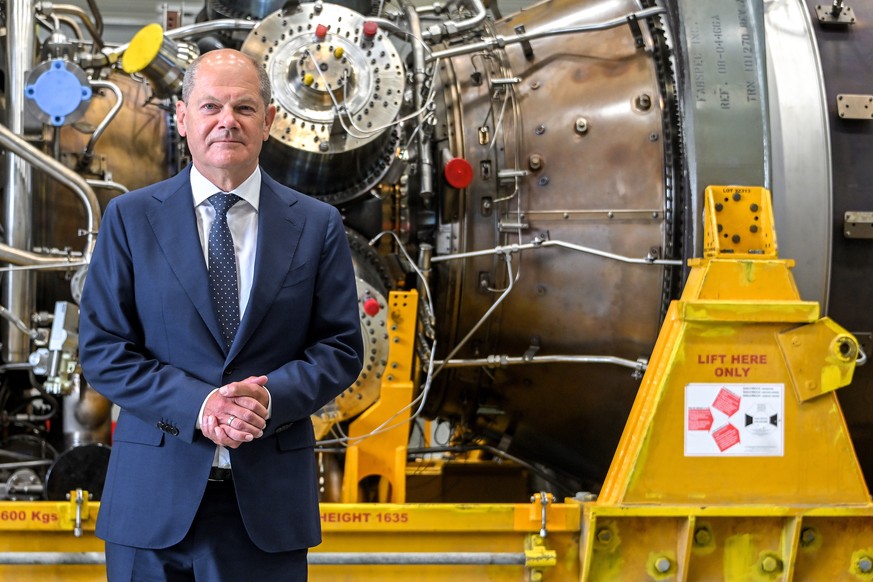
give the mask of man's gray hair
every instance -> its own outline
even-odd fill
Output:
[[[262,66],[250,56],[240,52],[239,54],[250,61],[254,67],[257,73],[259,84],[259,93],[266,107],[269,107],[272,95],[270,79],[264,67]],[[194,59],[185,72],[182,85],[182,101],[188,104],[189,98],[196,82],[196,74],[201,61],[208,52],[200,55]]]

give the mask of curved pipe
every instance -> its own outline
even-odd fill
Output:
[[[543,240],[536,238],[531,243],[515,244],[495,247],[491,249],[436,256],[432,258],[431,262],[441,262],[449,260],[456,260],[482,256],[503,254],[550,247],[564,248],[626,263],[645,265],[669,265],[682,266],[684,261],[676,259],[658,259],[653,257],[633,258],[558,240]]]
[[[260,21],[255,21],[239,19],[220,19],[206,22],[188,25],[165,31],[164,37],[173,40],[178,40],[219,31],[252,30]],[[113,62],[126,51],[130,43],[125,43],[115,48],[104,50],[103,53]]]
[[[102,50],[105,45],[102,39],[102,36],[89,17],[82,8],[74,5],[64,4],[49,4],[46,6],[39,6],[38,9],[45,7],[50,9],[51,12],[56,12],[64,14],[69,14],[78,17],[82,22],[94,40],[95,46],[98,50]]]
[[[115,94],[116,102],[95,130],[90,139],[78,164],[80,170],[85,169],[90,163],[93,157],[93,150],[96,142],[102,135],[108,125],[116,116],[123,105],[124,99],[123,95],[118,86],[108,81],[94,80],[90,82],[92,87],[104,88],[108,88]]]
[[[73,190],[84,204],[87,216],[87,228],[85,248],[83,252],[83,262],[88,263],[92,254],[100,221],[101,212],[98,200],[94,192],[83,178],[56,160],[46,155],[15,134],[6,127],[0,123],[0,146],[11,151],[32,165]]]
[[[485,20],[486,16],[486,8],[480,0],[466,0],[474,14],[469,18],[456,21],[452,20],[429,27],[427,31],[423,33],[422,38],[426,40],[439,41],[444,36],[453,36],[459,33],[475,28]],[[418,10],[422,12],[426,12],[434,9],[425,7]]]
[[[60,270],[65,270],[85,264],[83,261],[62,261],[56,256],[49,256],[24,250],[1,243],[0,244],[0,262],[6,262],[14,265],[27,266],[34,266],[49,269],[55,267]],[[17,269],[0,269],[0,271],[11,270],[19,270]]]
[[[219,19],[180,27],[170,30],[165,33],[165,37],[174,40],[181,39],[196,35],[219,31],[234,30],[252,30],[260,21],[245,20],[243,19]]]
[[[102,37],[104,30],[104,25],[101,11],[99,9],[96,3],[96,0],[87,0],[87,3],[94,17],[94,21],[95,27],[98,33]]]
[[[114,190],[124,193],[130,192],[128,188],[122,184],[117,182],[108,180],[103,180],[89,179],[86,180],[87,184],[95,188]]]

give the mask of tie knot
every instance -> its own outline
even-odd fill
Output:
[[[209,197],[208,199],[218,215],[224,216],[231,207],[242,198],[232,193],[219,192]]]

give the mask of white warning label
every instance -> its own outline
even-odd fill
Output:
[[[748,384],[692,383],[685,387],[685,456],[784,456],[784,384]]]

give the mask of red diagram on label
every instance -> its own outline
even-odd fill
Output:
[[[688,411],[688,430],[693,431],[708,431],[711,429],[713,422],[713,417],[709,408],[690,408]]]
[[[739,430],[731,424],[727,424],[713,432],[712,435],[720,451],[723,452],[735,445],[740,443],[740,437]]]
[[[739,410],[740,406],[741,397],[728,390],[725,388],[721,388],[714,401],[712,407],[720,411],[729,417],[735,414]]]

